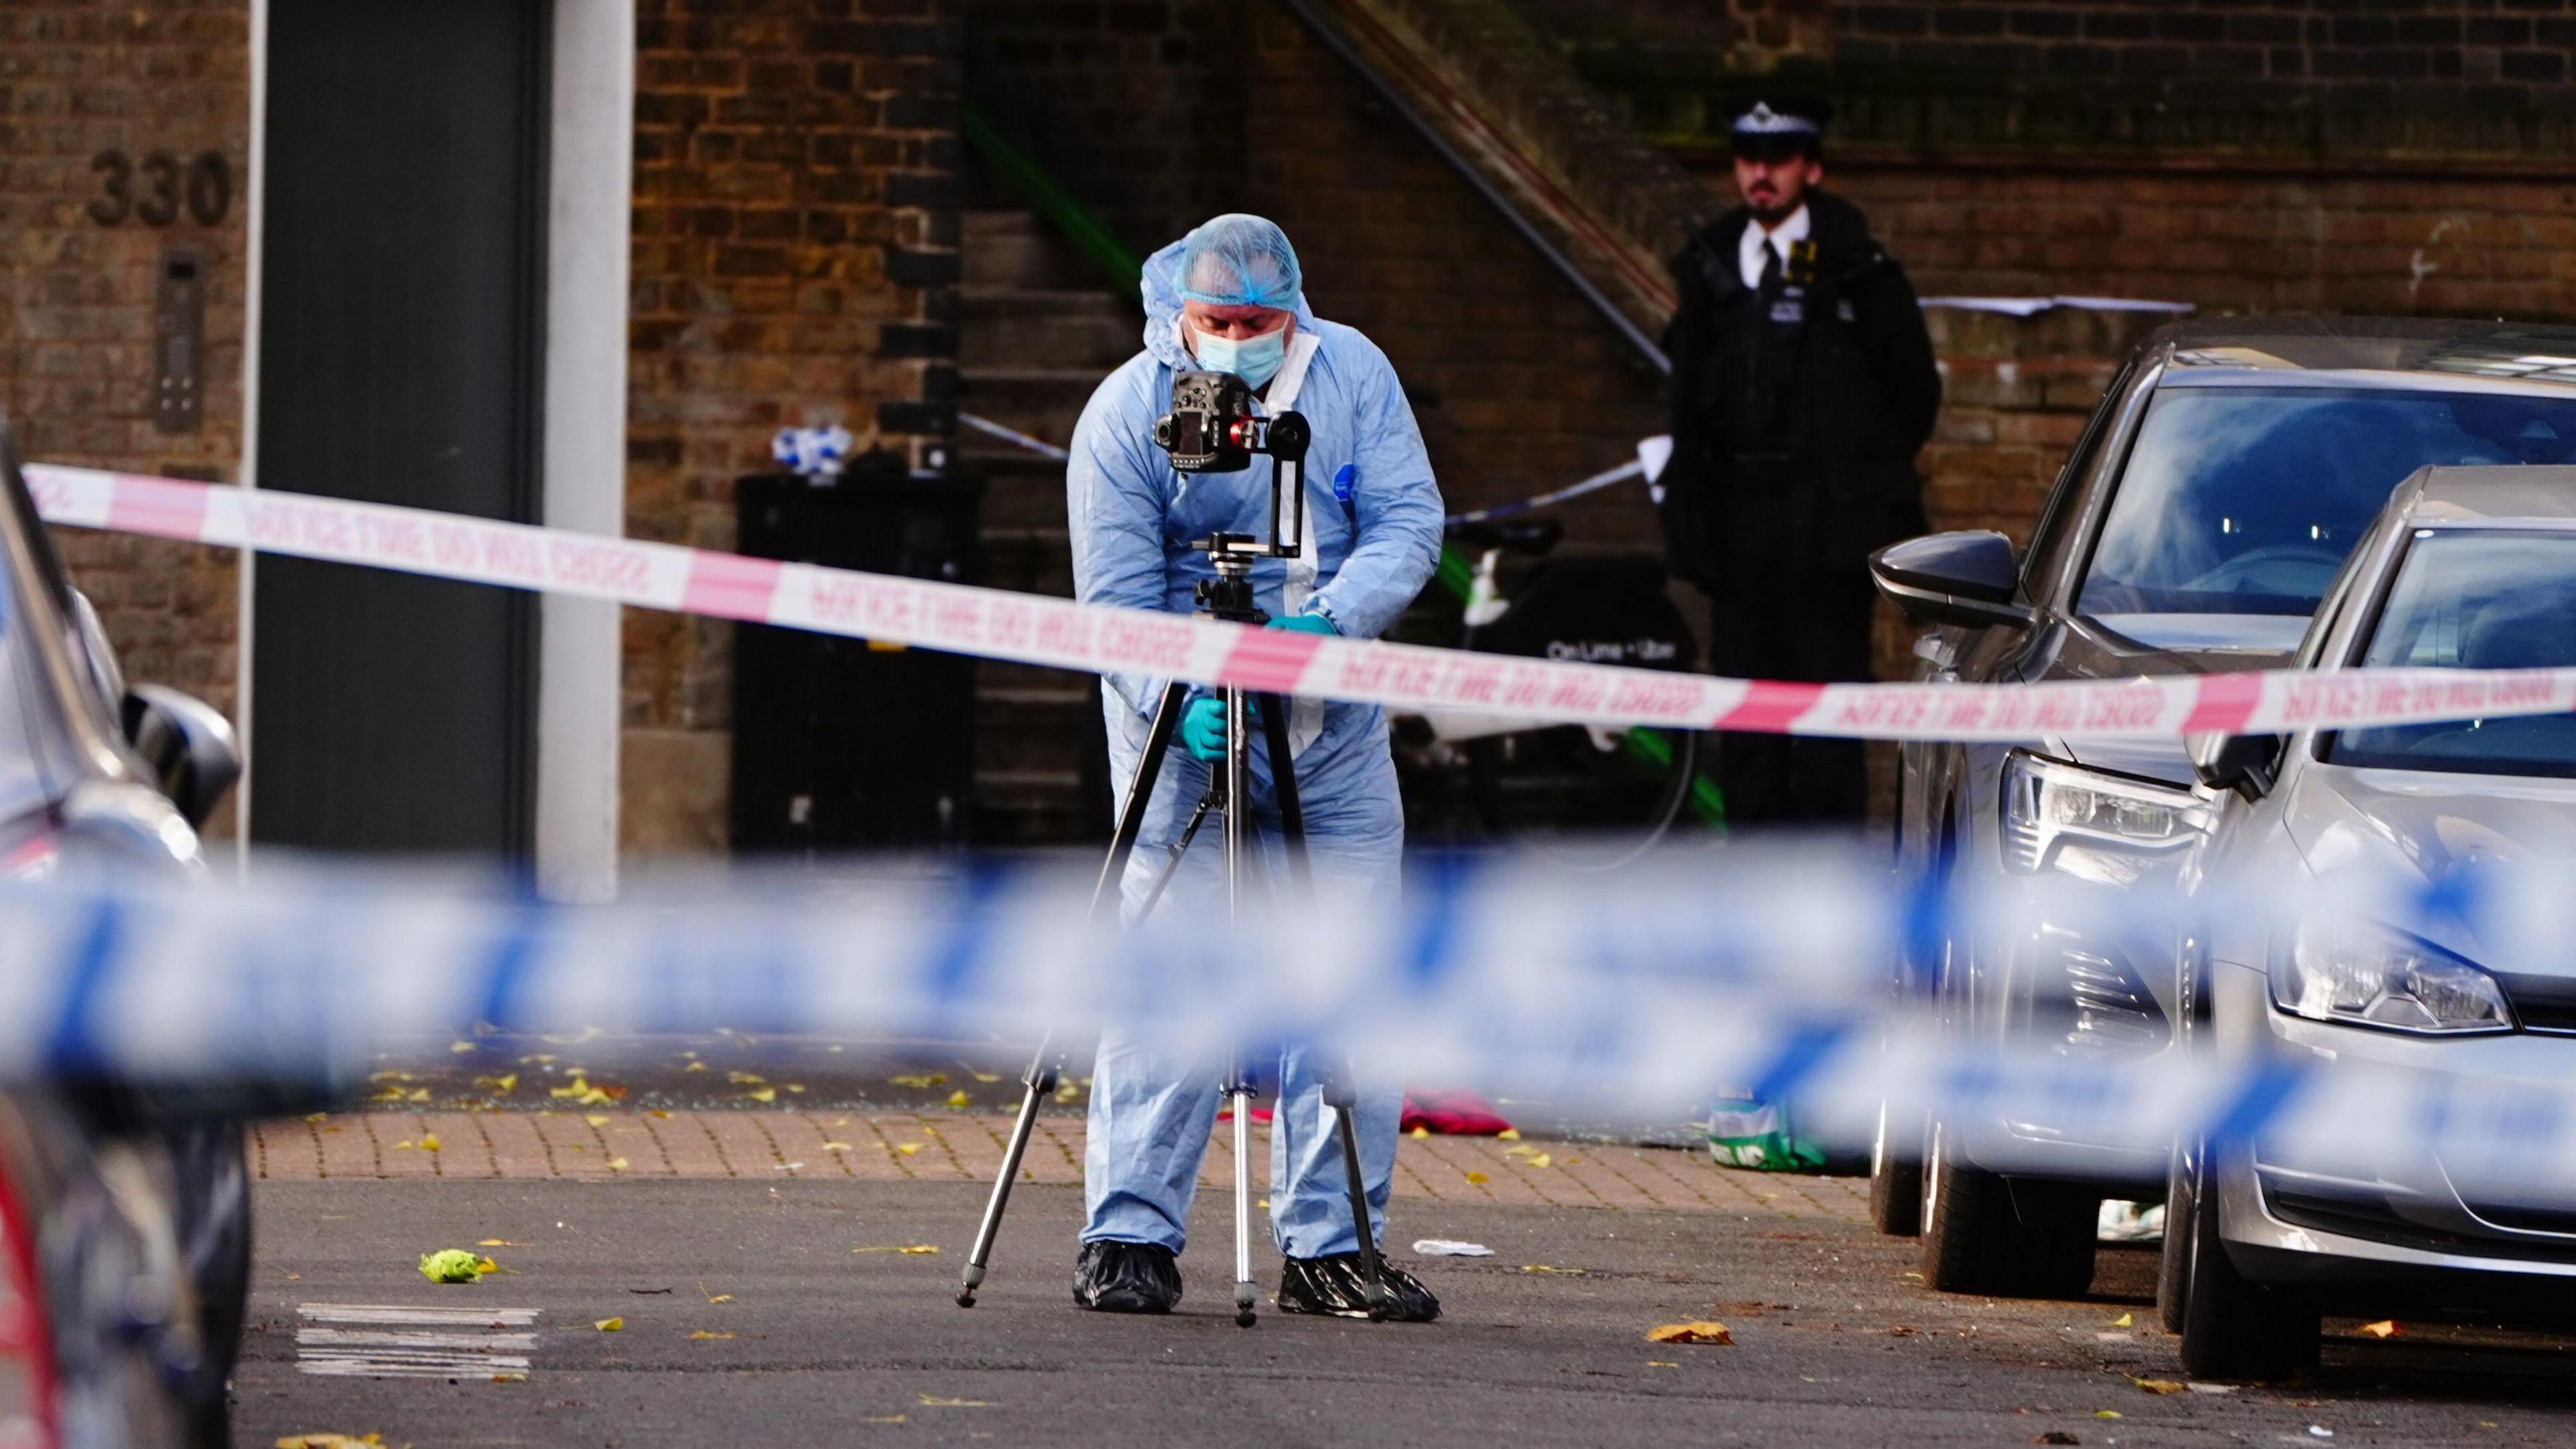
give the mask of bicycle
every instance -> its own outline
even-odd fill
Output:
[[[1516,716],[1465,712],[1397,716],[1394,725],[1399,767],[1411,776],[1407,791],[1416,837],[1461,844],[1468,838],[1501,839],[1546,853],[1573,869],[1608,871],[1629,864],[1665,839],[1687,807],[1707,826],[1723,831],[1723,796],[1696,768],[1701,749],[1696,731],[1555,724]],[[1444,549],[1443,578],[1464,599],[1457,646],[1478,652],[1676,670],[1697,668],[1696,637],[1666,593],[1661,562],[1645,555],[1549,557],[1564,534],[1558,519],[1542,517],[1452,523],[1447,538],[1477,554],[1472,567]],[[1506,557],[1529,561],[1507,598],[1501,580]]]

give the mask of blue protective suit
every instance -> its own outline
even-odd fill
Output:
[[[1221,530],[1268,538],[1271,459],[1259,456],[1244,473],[1179,474],[1152,440],[1152,423],[1169,408],[1173,370],[1193,365],[1175,330],[1182,303],[1174,281],[1183,243],[1173,243],[1144,266],[1145,350],[1111,375],[1093,395],[1074,433],[1068,470],[1068,511],[1077,596],[1084,601],[1193,613],[1195,584],[1213,572],[1189,542]],[[1443,506],[1411,409],[1388,358],[1359,331],[1316,318],[1299,296],[1296,330],[1319,340],[1292,406],[1313,426],[1305,480],[1317,584],[1307,610],[1325,612],[1345,637],[1375,638],[1391,625],[1433,574],[1441,545]],[[1185,1059],[1113,1032],[1103,1038],[1095,1070],[1085,1171],[1088,1217],[1084,1239],[1152,1243],[1178,1251],[1219,1103],[1221,1064]],[[1323,893],[1386,896],[1397,888],[1404,823],[1383,710],[1334,702],[1295,762],[1316,884]],[[1296,1049],[1282,1054],[1271,1168],[1273,1232],[1284,1254],[1310,1258],[1357,1248],[1333,1123],[1310,1060]],[[1210,766],[1169,750],[1122,888],[1131,915],[1208,783]],[[1117,797],[1124,802],[1166,680],[1122,673],[1104,677],[1103,699]],[[1401,1084],[1362,1082],[1358,1114],[1363,1170],[1380,1242],[1397,1141]],[[1212,827],[1202,832],[1171,886],[1173,902],[1216,900],[1222,888],[1221,846]],[[1283,870],[1269,761],[1256,732],[1251,764],[1254,817],[1272,874]],[[1252,572],[1261,608],[1280,615],[1286,566],[1271,559]],[[1334,480],[1348,469],[1347,500],[1337,497]],[[1207,969],[1230,969],[1213,951]]]

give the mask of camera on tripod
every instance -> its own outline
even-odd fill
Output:
[[[1224,372],[1181,370],[1174,374],[1171,410],[1154,424],[1153,440],[1168,453],[1174,470],[1185,473],[1230,472],[1248,470],[1255,455],[1268,455],[1278,463],[1271,480],[1269,544],[1244,535],[1223,534],[1191,544],[1213,554],[1294,557],[1302,553],[1302,518],[1298,505],[1302,495],[1304,462],[1311,439],[1310,427],[1301,415],[1291,410],[1264,417],[1253,412],[1253,390],[1240,376]]]

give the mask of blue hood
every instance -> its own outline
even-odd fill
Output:
[[[1142,269],[1140,290],[1146,316],[1143,331],[1143,345],[1156,359],[1169,367],[1186,370],[1196,365],[1175,337],[1175,322],[1181,316],[1183,301],[1177,286],[1176,276],[1187,237],[1169,244],[1149,257]],[[1317,320],[1301,290],[1294,309],[1299,331],[1318,336]]]

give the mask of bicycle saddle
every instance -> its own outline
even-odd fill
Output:
[[[1491,548],[1534,556],[1549,553],[1562,538],[1563,526],[1559,519],[1549,516],[1531,518],[1488,520],[1453,525],[1448,529],[1449,536],[1460,543],[1477,548]]]

